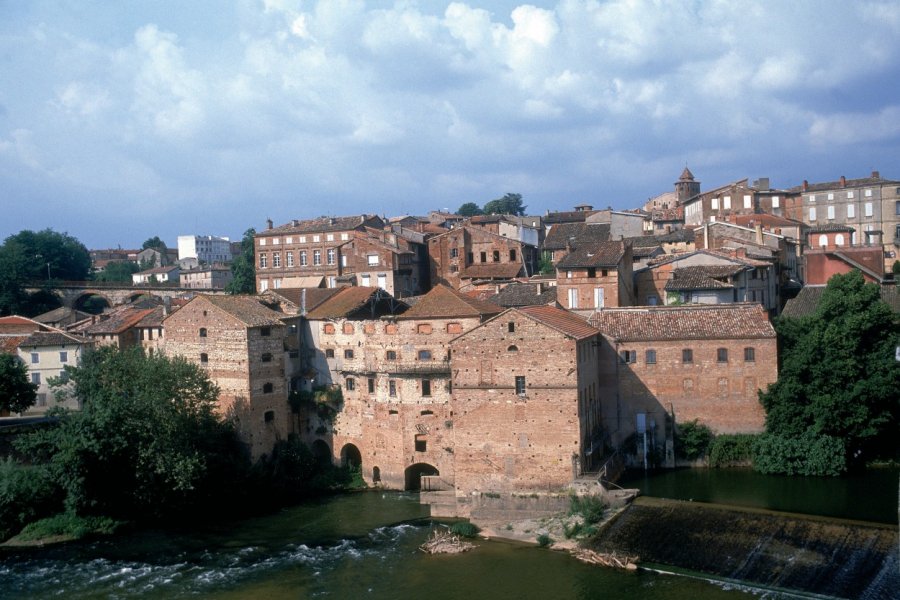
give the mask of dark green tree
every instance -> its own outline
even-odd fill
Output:
[[[94,277],[95,281],[112,282],[126,282],[130,283],[132,280],[132,274],[137,272],[141,269],[138,265],[130,261],[115,261],[107,264],[103,272],[97,273]]]
[[[57,411],[59,421],[56,427],[39,431],[16,441],[17,448],[34,462],[46,465],[52,480],[64,493],[66,510],[81,516],[96,514],[123,519],[149,519],[175,514],[187,507],[209,501],[214,482],[246,460],[232,428],[216,415],[215,406],[219,392],[203,370],[181,358],[170,359],[162,355],[146,356],[139,347],[122,351],[107,346],[87,354],[78,368],[67,367],[69,383],[56,382],[82,403],[82,411]]]
[[[157,235],[144,241],[142,245],[142,249],[146,249],[151,248],[156,249],[162,252],[166,251],[167,247],[164,241],[161,240]]]
[[[254,239],[255,233],[255,229],[251,228],[244,233],[241,244],[241,253],[235,257],[231,265],[231,270],[233,275],[233,279],[226,287],[226,292],[230,294],[252,294],[256,292]]]
[[[483,214],[482,210],[476,203],[472,202],[467,202],[460,206],[455,214],[466,217],[481,215]]]
[[[13,354],[0,354],[0,412],[18,413],[24,411],[33,406],[36,400],[36,394],[37,386],[29,381],[27,367]]]
[[[895,455],[898,447],[896,435],[900,410],[900,368],[893,357],[900,338],[900,327],[889,306],[881,300],[879,285],[866,284],[859,270],[843,275],[835,275],[828,282],[817,311],[811,316],[799,319],[780,318],[777,325],[782,362],[778,380],[759,396],[767,412],[765,440],[757,447],[762,456],[755,462],[767,472],[796,472],[810,474],[830,474],[844,471],[853,460],[864,460],[878,454]],[[797,440],[805,440],[806,455],[794,448]],[[808,465],[796,464],[806,460]]]
[[[513,193],[507,193],[501,198],[490,201],[484,205],[483,214],[495,214],[524,215],[527,207],[522,204],[522,198],[521,194]]]

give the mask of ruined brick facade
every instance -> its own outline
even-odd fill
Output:
[[[464,289],[474,282],[485,280],[509,280],[519,276],[533,274],[536,257],[535,248],[513,239],[501,236],[479,227],[461,226],[446,233],[434,237],[428,240],[428,249],[431,268],[431,280],[434,285],[441,283],[456,289]]]

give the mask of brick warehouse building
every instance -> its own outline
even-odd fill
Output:
[[[583,470],[590,467],[600,440],[600,386],[598,366],[599,332],[577,316],[565,310],[547,305],[510,309],[451,341],[452,399],[456,499],[460,515],[467,514],[466,502],[473,492],[509,492],[517,490],[545,491],[564,487]]]
[[[672,465],[672,418],[676,424],[697,419],[718,433],[755,433],[764,430],[765,413],[757,394],[777,379],[777,353],[776,334],[763,307],[755,303],[732,304],[608,309],[596,313],[588,320],[604,334],[600,357],[601,397],[603,401],[603,428],[612,445],[619,445],[643,427],[651,434],[650,445],[664,451],[665,463]]]

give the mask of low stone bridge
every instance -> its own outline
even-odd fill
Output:
[[[105,301],[110,307],[125,304],[143,296],[151,296],[159,298],[189,298],[198,293],[209,294],[225,294],[224,290],[193,288],[185,288],[161,285],[145,285],[135,286],[118,283],[83,281],[61,281],[52,286],[53,293],[58,296],[64,306],[79,309],[88,298],[96,297]],[[43,288],[34,287],[28,291],[33,292]]]

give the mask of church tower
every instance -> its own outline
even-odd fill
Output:
[[[686,165],[678,181],[674,183],[678,206],[682,204],[687,200],[700,193],[700,182],[695,180],[693,175]]]

